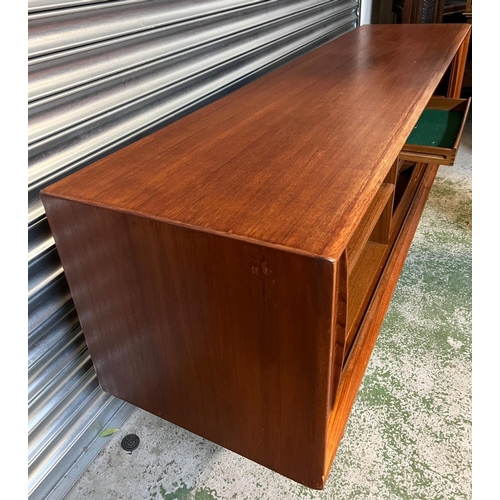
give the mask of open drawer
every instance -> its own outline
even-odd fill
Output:
[[[399,155],[400,159],[418,162],[446,165],[453,165],[460,142],[471,99],[455,99],[443,97],[433,97],[420,117],[415,127],[409,136]]]

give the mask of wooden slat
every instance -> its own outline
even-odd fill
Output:
[[[365,244],[377,223],[382,212],[394,190],[394,184],[383,183],[380,188],[362,220],[348,244],[347,248],[348,268],[348,272],[352,271],[365,248]]]
[[[421,180],[421,178],[425,170],[425,166],[421,163],[417,163],[414,168],[410,176],[410,178],[403,194],[397,206],[394,211],[391,224],[391,233],[398,232],[405,218],[410,205]]]
[[[335,318],[334,331],[334,340],[331,371],[331,382],[329,398],[330,402],[330,410],[332,409],[336,394],[345,355],[346,344],[347,308],[347,273],[346,256],[345,252],[335,266],[335,299],[333,317]]]
[[[378,277],[382,269],[382,261],[387,245],[368,241],[365,246],[356,265],[349,276],[348,283],[348,304],[346,346],[346,353],[348,352],[362,317],[365,311],[375,284]]]

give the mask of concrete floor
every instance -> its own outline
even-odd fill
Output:
[[[184,500],[239,499],[243,500],[348,499],[471,499],[471,301],[472,236],[471,231],[471,125],[469,120],[455,167],[441,167],[409,254],[327,482],[324,491],[310,490],[233,453],[141,410],[137,409],[113,436],[106,438],[109,442],[67,495],[65,499]],[[141,439],[140,447],[130,454],[121,449],[120,440],[128,433],[136,433]]]

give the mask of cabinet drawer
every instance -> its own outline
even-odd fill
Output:
[[[429,102],[403,147],[399,156],[403,160],[444,165],[453,165],[460,142],[471,99],[456,99],[441,97],[433,97]]]

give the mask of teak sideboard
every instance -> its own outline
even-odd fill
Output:
[[[470,32],[470,25],[366,25],[324,45],[220,99],[73,174],[42,191],[42,199],[101,386],[105,391],[223,446],[311,488],[323,488],[439,164],[453,164],[469,103],[459,97]],[[432,122],[437,117],[446,130]],[[445,93],[434,95],[439,85]]]

